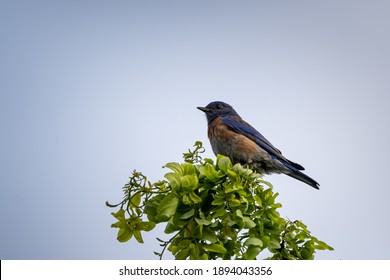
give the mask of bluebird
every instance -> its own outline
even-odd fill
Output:
[[[259,132],[253,127],[242,119],[234,109],[230,105],[220,101],[210,102],[206,107],[196,107],[206,114],[208,125],[208,137],[215,155],[220,154],[229,157],[233,163],[250,164],[258,172],[262,174],[281,173],[288,175],[307,184],[316,189],[319,189],[319,183],[308,176],[301,172],[305,168],[300,165],[287,159],[282,154],[280,150],[275,147]]]

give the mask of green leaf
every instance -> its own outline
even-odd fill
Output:
[[[223,245],[217,244],[213,243],[215,244],[205,244],[202,246],[204,250],[208,251],[213,252],[224,254],[228,251],[226,249]]]
[[[244,227],[244,228],[248,229],[252,228],[256,226],[256,223],[249,218],[250,217],[245,216],[243,219],[245,224]]]
[[[185,175],[180,178],[182,188],[187,191],[196,189],[198,186],[198,177],[195,175]]]
[[[157,225],[153,222],[149,221],[147,222],[141,222],[137,224],[136,229],[139,230],[146,231],[150,231]]]
[[[221,206],[214,208],[216,209],[212,210],[216,212],[213,214],[214,219],[215,218],[221,217],[223,216],[227,213],[225,208],[224,205],[221,205]]]
[[[245,246],[257,246],[261,247],[263,246],[263,242],[258,238],[254,237],[249,237],[244,243]]]
[[[227,171],[227,170],[232,168],[232,164],[229,158],[225,156],[219,155],[217,155],[217,164],[219,169],[222,170],[225,174]]]
[[[175,259],[178,260],[184,260],[189,256],[190,250],[188,249],[183,249],[181,250],[176,254]]]
[[[128,226],[127,221],[128,220],[119,220],[119,221],[111,225],[112,228],[124,228]]]
[[[170,220],[167,224],[165,228],[164,233],[169,234],[170,234],[181,229],[181,227],[177,225],[172,221]]]
[[[171,163],[167,163],[164,167],[166,167],[170,169],[176,173],[181,174],[183,174],[183,169],[181,164],[174,162],[169,162]]]
[[[211,221],[209,221],[204,218],[199,218],[195,217],[195,222],[196,220],[197,224],[202,225],[210,225],[211,223]]]
[[[140,230],[134,230],[134,233],[133,231],[135,239],[140,243],[144,243],[141,232]]]
[[[198,196],[192,191],[188,193],[189,196],[192,202],[196,203],[194,204],[202,202],[202,199]]]
[[[280,248],[280,244],[278,240],[272,239],[270,239],[268,247],[271,249],[278,249]]]
[[[272,221],[275,223],[278,223],[279,222],[280,214],[276,211],[273,209],[271,209],[267,211],[268,216],[271,220]]]
[[[182,200],[185,205],[189,205],[193,204],[188,194],[184,194],[186,195],[183,195]]]
[[[208,164],[204,166],[204,171],[206,178],[207,178],[213,182],[215,182],[219,181],[222,176],[216,171],[212,165]]]
[[[230,185],[226,186],[225,191],[225,193],[229,193],[236,192],[242,189],[242,186],[237,184],[228,184]]]
[[[116,219],[121,220],[125,220],[125,210],[121,209],[119,210],[115,213],[111,213]]]
[[[298,233],[295,237],[295,239],[302,241],[309,237],[307,233],[303,232]]]
[[[258,181],[262,184],[264,184],[270,188],[271,190],[273,187],[273,186],[270,182],[262,180]]]
[[[304,243],[304,247],[310,250],[314,250],[314,242],[311,240],[309,240]]]
[[[211,204],[217,206],[222,205],[226,202],[225,198],[218,198],[214,200],[213,200]]]
[[[142,193],[138,192],[136,194],[132,196],[130,202],[131,200],[130,207],[130,208],[134,208],[139,206],[141,201],[141,194]]]
[[[254,199],[260,207],[263,207],[263,202],[261,198],[261,196],[260,198],[257,194],[255,197],[254,195]]]
[[[239,210],[236,210],[236,215],[232,217],[234,217],[234,220],[236,223],[240,228],[244,227],[245,223],[244,222],[244,218],[243,218],[241,210],[237,209]]]
[[[166,173],[164,176],[168,181],[172,188],[172,189],[176,189],[180,187],[181,185],[181,177],[178,173],[174,173],[170,172],[171,173]]]
[[[314,257],[310,251],[311,250],[309,250],[306,248],[302,248],[300,251],[300,253],[302,257],[302,259],[306,260],[310,260],[314,258]]]
[[[190,260],[195,260],[199,259],[199,250],[198,246],[197,246],[193,243],[191,243],[189,247],[190,251],[190,256],[189,254]]]
[[[226,172],[230,180],[234,183],[238,181],[239,177],[237,173],[230,169],[227,169]]]
[[[268,247],[270,243],[270,237],[268,236],[263,236],[260,238],[264,245],[264,247]]]
[[[125,228],[120,228],[117,235],[117,240],[120,242],[126,242],[131,239],[132,235],[133,237],[133,233],[132,229],[128,227],[123,227]]]
[[[229,206],[232,207],[236,207],[241,205],[241,204],[240,200],[236,199],[231,199],[229,202]]]
[[[183,172],[184,175],[192,175],[196,173],[196,169],[194,165],[189,163],[183,163],[185,164],[181,164],[181,165]]]
[[[277,208],[281,208],[282,206],[282,204],[280,203],[275,203],[277,204],[273,204],[270,206],[276,209]]]
[[[195,211],[196,210],[192,209],[190,210],[179,217],[179,219],[187,219],[193,216],[195,212]]]
[[[175,214],[177,208],[179,203],[179,199],[173,194],[168,194],[161,202],[158,206],[157,209],[157,215],[164,219],[168,220],[169,218]]]
[[[319,240],[317,240],[315,247],[316,249],[321,250],[334,250],[333,248],[324,242]]]
[[[154,223],[162,222],[157,220],[157,207],[166,196],[166,194],[160,194],[151,198],[146,204],[144,208],[144,212],[147,216],[149,221],[156,222]]]
[[[248,260],[252,260],[256,259],[257,256],[262,250],[260,246],[249,246],[246,252],[245,253],[246,259]]]
[[[202,232],[202,239],[205,240],[206,240],[212,243],[216,243],[218,240],[218,239],[214,231],[207,229],[209,228],[204,228],[204,230]]]

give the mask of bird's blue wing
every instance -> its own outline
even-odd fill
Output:
[[[222,122],[234,131],[247,137],[253,141],[262,148],[271,154],[275,156],[280,155],[281,153],[278,149],[273,146],[264,136],[250,125],[242,120],[227,116],[222,116],[224,117],[221,117]]]
[[[300,165],[290,161],[283,156],[281,152],[268,141],[263,135],[250,125],[237,116],[223,116],[221,118],[222,122],[235,132],[243,135],[247,137],[253,141],[259,146],[266,151],[273,157],[283,162],[291,165],[300,171],[305,169]]]

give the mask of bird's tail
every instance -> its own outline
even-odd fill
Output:
[[[305,174],[293,167],[287,164],[283,164],[287,167],[287,170],[283,170],[282,172],[287,175],[303,182],[309,185],[314,188],[319,190],[319,183]]]

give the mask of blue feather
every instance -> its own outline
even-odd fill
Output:
[[[220,118],[226,126],[227,125],[231,129],[237,133],[239,133],[247,137],[256,143],[260,147],[266,151],[272,156],[283,163],[288,164],[299,170],[305,170],[302,166],[289,160],[283,156],[281,152],[275,147],[259,132],[251,126],[240,119],[242,119],[238,116],[232,116],[234,117],[226,116]]]

